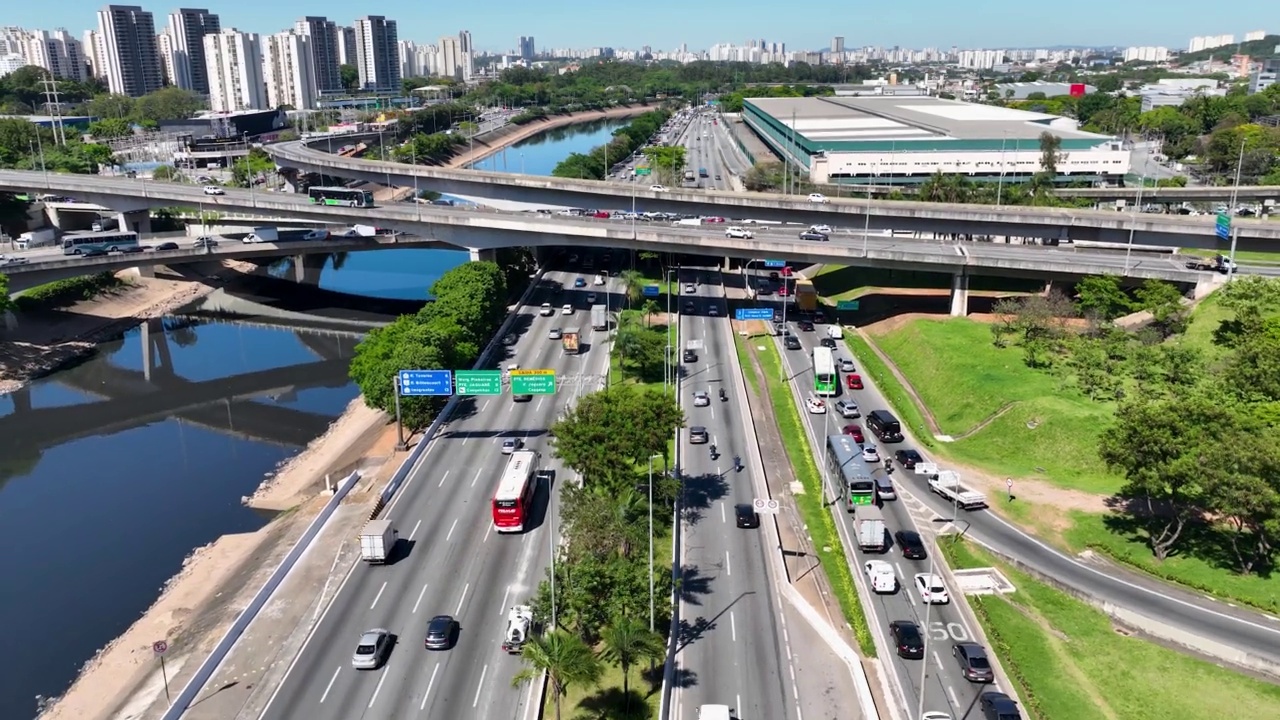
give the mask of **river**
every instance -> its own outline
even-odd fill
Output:
[[[225,534],[256,530],[271,519],[240,504],[268,474],[322,433],[359,391],[347,380],[346,365],[359,338],[348,330],[277,329],[264,324],[184,317],[153,320],[146,332],[150,352],[144,356],[144,332],[141,326],[102,346],[91,359],[41,379],[12,395],[0,396],[0,604],[0,618],[10,659],[0,677],[0,720],[28,720],[36,714],[36,696],[55,697],[64,692],[93,653],[119,635],[151,605],[164,583],[180,570],[185,556]],[[318,281],[321,289],[371,298],[421,301],[436,278],[467,259],[465,251],[387,250],[330,258]],[[507,159],[523,156],[526,173],[546,175],[565,156],[603,144],[625,120],[564,127],[512,147]],[[502,169],[501,155],[480,165]]]

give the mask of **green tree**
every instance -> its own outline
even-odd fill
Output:
[[[686,147],[682,145],[674,145],[670,146],[652,146],[643,149],[642,153],[649,161],[651,168],[658,173],[659,182],[666,183],[674,183],[680,178],[686,167],[687,160],[686,153]]]
[[[1128,312],[1131,306],[1131,301],[1121,288],[1118,277],[1107,275],[1093,275],[1085,278],[1076,286],[1077,304],[1083,314],[1093,316],[1105,321],[1110,321]]]
[[[136,99],[134,115],[138,121],[149,121],[155,123],[166,120],[187,119],[207,107],[203,98],[195,92],[174,87],[165,87]]]
[[[20,234],[27,229],[28,215],[30,205],[29,201],[20,199],[16,193],[8,192],[0,192],[0,233],[7,233],[12,237]]]
[[[160,181],[181,181],[183,177],[180,171],[175,167],[171,165],[161,165],[154,168],[152,172],[152,179]]]
[[[507,315],[506,303],[508,292],[506,278],[501,268],[494,262],[470,262],[459,266],[446,273],[431,286],[430,293],[435,301],[423,309],[422,313],[456,324],[473,343],[485,343]]]
[[[0,314],[15,309],[14,302],[10,295],[9,288],[9,280],[8,276],[4,274],[0,274]]]
[[[630,671],[638,663],[649,661],[655,662],[665,657],[665,647],[661,636],[645,627],[633,618],[626,616],[619,616],[614,619],[602,634],[603,647],[600,656],[605,660],[619,665],[623,674],[623,694],[629,708],[631,699],[629,689]]]
[[[232,166],[232,183],[238,187],[248,187],[261,176],[275,170],[276,166],[273,160],[263,150],[255,148],[249,151],[247,155],[235,161]]]
[[[1150,312],[1154,321],[1166,335],[1180,331],[1185,324],[1185,310],[1181,293],[1175,285],[1155,279],[1148,279],[1135,291],[1136,309]]]
[[[1039,137],[1039,143],[1041,155],[1040,164],[1040,171],[1033,176],[1031,183],[1034,190],[1043,191],[1051,189],[1058,177],[1058,166],[1062,157],[1060,152],[1061,144],[1061,138],[1045,130]]]
[[[581,638],[558,629],[554,629],[542,636],[533,638],[521,649],[521,659],[525,666],[513,679],[513,686],[518,687],[534,681],[545,673],[550,687],[557,720],[562,720],[561,704],[568,687],[578,685],[592,685],[598,682],[603,673],[602,665],[589,646]]]
[[[669,341],[667,333],[638,324],[633,317],[629,317],[627,322],[620,324],[614,336],[614,347],[619,356],[619,366],[625,372],[628,366],[634,370],[636,377],[646,382],[661,378],[665,365],[665,356]]]
[[[360,90],[359,70],[353,65],[345,64],[340,66],[339,70],[342,87],[349,93],[354,93]]]
[[[125,120],[135,117],[136,99],[124,95],[104,93],[93,97],[86,105],[85,113],[102,119],[114,119]]]
[[[621,283],[629,308],[633,302],[639,302],[643,296],[643,289],[647,282],[646,278],[638,271],[628,269],[622,271],[618,274],[618,278]]]
[[[108,117],[90,124],[88,130],[90,135],[99,140],[109,140],[126,137],[132,135],[133,131],[131,123],[123,118],[112,118]]]
[[[1099,93],[1111,93],[1119,90],[1123,87],[1123,82],[1120,76],[1116,74],[1108,74],[1098,77],[1094,82],[1095,87]]]
[[[616,492],[633,484],[636,467],[645,464],[651,455],[667,456],[668,442],[675,430],[684,426],[684,415],[676,401],[668,395],[635,385],[621,384],[584,396],[550,428],[555,456],[584,477],[585,483],[602,485]]]

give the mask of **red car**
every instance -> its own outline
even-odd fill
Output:
[[[845,425],[842,430],[843,434],[851,436],[855,442],[862,443],[864,442],[864,437],[863,432],[860,426],[856,424]]]
[[[784,286],[779,287],[777,292],[778,296],[783,297],[787,297],[789,294],[788,288],[784,284]]]
[[[603,219],[607,219],[611,217],[611,214],[607,211],[597,211],[592,214],[592,218]]]
[[[853,390],[863,389],[863,383],[859,374],[848,374],[846,377],[846,384],[848,389]]]

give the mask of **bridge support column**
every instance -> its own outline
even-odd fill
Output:
[[[17,316],[11,311],[4,311],[3,316],[3,329],[10,331],[18,329],[19,324]]]
[[[730,272],[732,269],[732,258],[726,256],[723,259],[722,268],[722,272]]]
[[[12,393],[11,395],[16,413],[23,413],[32,411],[32,402],[30,386],[23,386]]]
[[[491,249],[484,249],[472,248],[470,251],[470,260],[473,262],[496,262],[496,251]]]
[[[125,269],[124,273],[129,277],[144,278],[155,278],[155,266],[150,265],[148,266],[137,266]]]
[[[282,182],[284,191],[290,193],[299,193],[299,173],[295,169],[289,168],[278,168],[278,174]]]
[[[293,256],[292,260],[295,282],[315,286],[319,285],[321,274],[327,263],[329,256],[318,254],[306,255]]]
[[[969,279],[968,274],[962,271],[954,274],[952,284],[950,315],[953,317],[964,317],[967,315],[968,303]]]
[[[144,320],[140,325],[140,341],[142,353],[142,366],[144,379],[149,383],[151,380],[152,361],[153,357],[151,333],[151,324],[150,320]]]
[[[171,350],[168,340],[168,336],[164,329],[163,320],[159,318],[152,318],[147,322],[153,326],[152,342],[155,348],[155,354],[159,361],[157,369],[163,370],[165,375],[172,376],[174,372]]]
[[[119,226],[121,230],[127,230],[139,233],[151,233],[151,218],[149,209],[141,211],[121,212],[118,217]]]

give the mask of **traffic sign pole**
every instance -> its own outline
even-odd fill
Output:
[[[394,405],[397,433],[397,439],[396,450],[401,451],[406,450],[407,446],[404,436],[401,412],[400,395],[400,385],[399,374],[398,372],[393,375],[393,387]]]
[[[166,641],[161,640],[153,643],[152,647],[155,654],[159,657],[167,702],[172,703],[171,699],[164,657],[168,649],[168,645]]]

